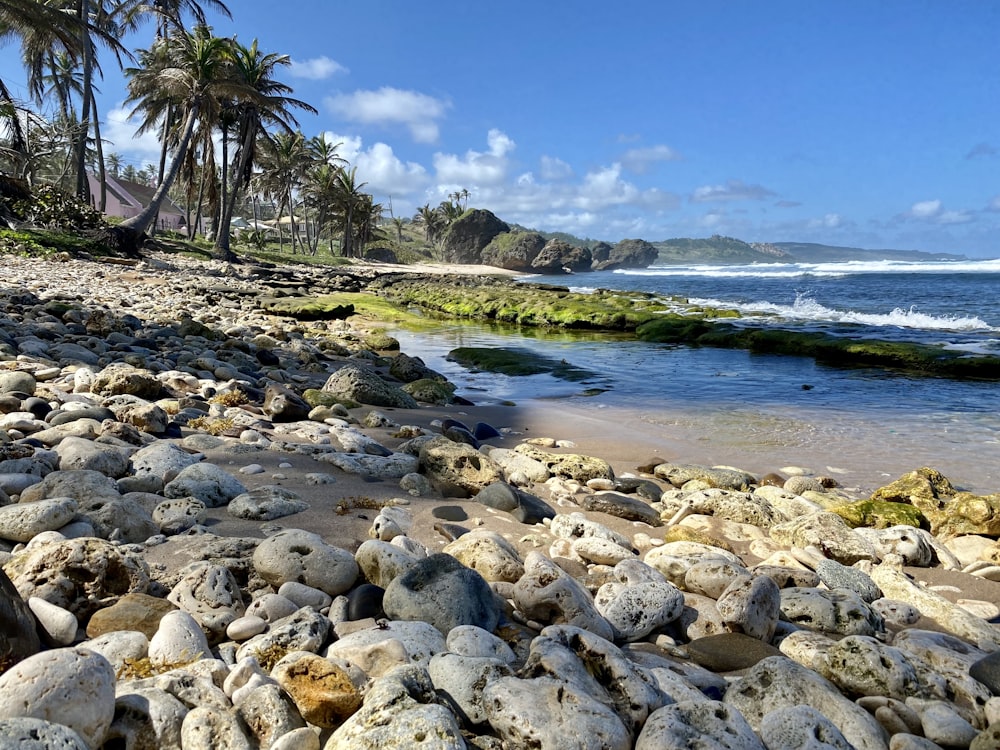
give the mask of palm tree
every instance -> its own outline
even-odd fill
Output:
[[[292,133],[280,132],[273,134],[264,133],[258,145],[260,173],[258,184],[262,190],[275,198],[279,219],[286,208],[292,232],[292,252],[295,253],[296,223],[294,212],[295,194],[310,162],[309,154],[303,134],[298,131]]]
[[[215,246],[217,254],[228,260],[233,259],[230,247],[230,225],[236,202],[242,190],[249,185],[256,157],[257,135],[268,125],[277,126],[289,134],[298,123],[290,112],[291,107],[317,113],[311,105],[288,96],[293,90],[273,77],[278,67],[291,65],[288,55],[263,54],[258,47],[256,38],[248,48],[233,41],[231,52],[232,61],[231,72],[235,79],[245,87],[236,107],[240,139],[235,158],[234,181],[232,193],[228,201],[223,200],[223,211]]]
[[[392,223],[396,231],[397,239],[397,244],[401,246],[403,243],[403,229],[406,223],[402,217],[392,217]]]
[[[118,178],[122,170],[123,162],[121,155],[115,152],[113,152],[105,156],[105,168],[110,171],[112,176]]]
[[[0,0],[0,45],[16,38],[22,40],[45,33],[52,42],[49,46],[61,45],[66,51],[75,52],[79,50],[80,38],[77,18],[63,12],[60,7],[48,5],[37,0]],[[0,78],[0,114],[11,134],[9,150],[14,161],[30,172],[31,155],[28,151],[29,139],[22,125],[22,110],[13,98],[7,85]]]
[[[354,224],[356,216],[360,216],[362,212],[358,209],[364,209],[366,197],[369,201],[371,197],[360,190],[367,184],[356,181],[356,166],[349,169],[341,168],[337,171],[335,207],[340,219],[343,235],[341,247],[341,254],[345,257],[353,257],[355,249]]]
[[[134,31],[146,18],[154,18],[156,22],[156,41],[162,42],[168,50],[170,45],[169,39],[171,34],[185,31],[184,16],[189,14],[193,17],[195,28],[208,27],[204,4],[228,18],[232,17],[228,7],[220,0],[206,0],[205,4],[194,0],[124,0],[120,3],[124,10],[125,24]],[[172,128],[176,119],[169,103],[163,117],[161,136],[161,151],[159,164],[158,179],[162,181],[166,167],[166,160],[169,149]]]
[[[319,164],[328,164],[334,166],[346,166],[348,162],[338,154],[338,150],[343,144],[339,142],[335,144],[328,139],[326,132],[321,134],[310,139],[308,145],[313,159]]]
[[[242,95],[245,87],[227,75],[230,41],[213,35],[203,26],[191,33],[183,32],[172,36],[173,46],[168,50],[166,66],[151,69],[134,68],[127,71],[129,92],[128,102],[136,105],[133,114],[144,113],[139,132],[154,128],[165,103],[170,101],[183,115],[183,124],[176,138],[174,155],[150,202],[143,211],[119,225],[125,230],[135,233],[134,241],[151,226],[180,168],[200,117],[211,112],[222,97]]]
[[[324,162],[312,166],[307,172],[302,187],[302,193],[306,206],[310,207],[316,211],[316,232],[311,249],[313,254],[317,252],[320,233],[324,231],[333,229],[333,221],[336,217],[333,208],[339,192],[339,172],[341,167]],[[328,231],[330,253],[333,254],[333,231]]]
[[[443,220],[439,213],[430,207],[429,204],[425,204],[419,208],[414,218],[415,223],[423,224],[426,241],[434,243],[443,230]]]

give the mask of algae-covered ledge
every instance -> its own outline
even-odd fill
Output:
[[[368,290],[404,309],[416,308],[439,316],[487,321],[512,325],[630,333],[642,341],[747,350],[756,353],[805,356],[835,367],[883,367],[917,375],[1000,380],[1000,356],[972,355],[932,345],[832,335],[828,333],[784,329],[746,321],[736,310],[689,305],[684,298],[668,298],[641,292],[600,290],[590,293],[575,293],[564,287],[516,282],[504,278],[459,276],[433,277],[418,274],[384,275],[369,285]]]

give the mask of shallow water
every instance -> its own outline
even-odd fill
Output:
[[[445,323],[433,334],[394,330],[404,352],[417,356],[458,385],[460,394],[479,404],[507,400],[608,421],[610,431],[647,446],[662,446],[672,460],[731,464],[759,473],[794,465],[841,476],[843,481],[871,489],[919,466],[933,466],[962,488],[981,493],[1000,492],[1000,384],[910,377],[881,370],[829,368],[804,358],[749,354],[741,351],[662,346],[592,334],[548,334],[535,330],[521,332],[468,323]],[[448,351],[459,346],[521,347],[589,369],[595,376],[581,383],[570,383],[543,375],[516,378],[493,373],[472,373],[446,359]]]

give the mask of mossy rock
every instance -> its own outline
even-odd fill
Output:
[[[441,405],[453,403],[455,387],[451,384],[432,378],[424,378],[407,383],[400,388],[419,402]]]
[[[963,535],[976,535],[996,538],[1000,536],[1000,493],[982,496],[962,491],[944,505],[943,510],[928,512],[932,533],[944,537],[951,537]]]
[[[334,296],[306,297],[263,297],[258,300],[258,306],[265,311],[303,321],[332,320],[340,320],[345,319],[355,314],[355,306],[350,303],[344,303],[338,297]]]
[[[472,370],[500,373],[510,376],[523,376],[539,374],[549,374],[560,379],[577,382],[596,376],[594,373],[570,364],[564,360],[560,360],[536,353],[526,349],[513,348],[460,347],[449,352],[448,359]]]
[[[677,524],[669,528],[664,537],[666,543],[681,541],[690,542],[694,542],[719,548],[731,553],[736,554],[736,550],[725,539],[679,524]]]
[[[364,336],[361,343],[365,348],[374,351],[399,351],[400,347],[399,341],[395,338],[382,331],[375,331]]]
[[[893,482],[876,490],[871,496],[871,500],[876,501],[911,504],[926,514],[941,509],[947,499],[955,495],[957,491],[943,474],[929,467],[923,467],[906,474]]]
[[[222,340],[226,338],[225,335],[212,329],[206,325],[196,320],[189,318],[182,320],[178,326],[178,334],[183,337],[192,336],[201,337],[210,340]]]
[[[324,391],[317,389],[308,389],[303,393],[303,397],[310,406],[314,408],[319,406],[330,407],[340,404],[349,409],[357,408],[361,404],[348,398],[343,397],[331,392]]]
[[[929,529],[929,523],[923,513],[917,508],[906,503],[881,501],[868,499],[837,506],[830,509],[834,513],[841,517],[851,528],[866,527],[878,529],[883,529],[899,525],[904,525],[920,528]]]

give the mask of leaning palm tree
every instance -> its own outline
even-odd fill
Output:
[[[267,126],[274,126],[290,134],[298,124],[291,112],[292,107],[313,113],[317,112],[311,105],[289,96],[293,89],[275,79],[275,73],[279,67],[291,65],[288,55],[264,54],[258,49],[258,43],[255,38],[249,47],[234,41],[231,50],[231,75],[246,88],[236,107],[239,137],[233,172],[233,188],[228,200],[223,201],[222,212],[215,244],[216,254],[226,260],[234,259],[230,247],[230,226],[236,203],[241,193],[249,185],[256,157],[257,136]]]
[[[127,101],[136,105],[133,114],[143,114],[139,132],[153,128],[165,98],[171,101],[183,115],[183,123],[177,134],[174,155],[149,204],[137,215],[123,222],[120,227],[133,233],[132,241],[137,242],[139,236],[146,232],[154,221],[165,198],[178,173],[200,117],[213,110],[219,99],[229,96],[237,98],[245,93],[245,85],[234,81],[228,74],[230,40],[213,36],[208,29],[201,27],[193,33],[182,32],[172,38],[176,45],[169,50],[169,64],[162,68],[149,70],[140,68],[127,70],[129,94]]]

